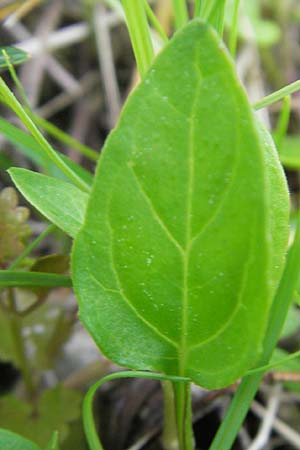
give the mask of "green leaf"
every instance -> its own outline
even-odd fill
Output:
[[[36,164],[40,168],[44,170],[51,175],[65,180],[67,179],[43,150],[40,144],[36,140],[35,138],[17,127],[11,124],[4,119],[0,119],[0,133],[4,135],[7,140],[17,147],[19,151]],[[83,181],[90,185],[93,179],[92,174],[59,152],[60,157],[68,167],[74,171]]]
[[[15,168],[10,168],[9,173],[17,187],[28,201],[52,222],[72,237],[76,236],[82,224],[88,196],[70,183],[33,172],[25,169]]]
[[[79,302],[81,319],[105,354],[116,363],[129,367],[189,377],[195,382],[209,388],[218,388],[232,383],[257,361],[272,299],[282,272],[288,236],[288,194],[285,180],[270,136],[258,124],[244,91],[237,78],[233,64],[216,33],[196,19],[179,31],[158,57],[144,80],[129,99],[116,129],[111,133],[101,156],[87,209],[85,221],[75,241],[72,262],[73,283]]]
[[[30,441],[17,434],[14,433],[8,430],[2,429],[0,429],[0,447],[4,450],[40,450],[40,448]]]
[[[20,400],[12,396],[5,396],[0,399],[0,422],[2,427],[7,428],[32,440],[42,447],[46,447],[50,440],[53,434],[53,430],[58,431],[60,443],[67,438],[69,431],[69,425],[78,419],[80,415],[81,394],[75,391],[63,388],[61,385],[44,391],[39,399],[35,408],[30,404]]]
[[[0,68],[6,68],[8,67],[6,58],[5,57],[3,53],[4,50],[9,60],[12,65],[17,65],[27,61],[30,57],[30,55],[24,51],[15,47],[0,47]]]

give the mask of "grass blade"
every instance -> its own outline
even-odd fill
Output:
[[[2,78],[0,78],[0,101],[7,105],[8,107],[12,109],[22,122],[27,128],[39,144],[45,153],[52,161],[61,171],[67,177],[79,188],[84,191],[89,191],[89,186],[71,169],[55,151],[38,129],[30,117],[22,106],[10,90]]]
[[[143,78],[151,64],[154,58],[154,52],[152,43],[144,5],[144,0],[135,0],[135,3],[131,0],[123,0],[123,7],[125,12],[127,25],[138,68],[141,78]]]
[[[51,273],[33,272],[16,271],[4,270],[0,270],[0,287],[6,288],[9,287],[72,287],[72,282],[70,277],[65,275],[60,275]]]

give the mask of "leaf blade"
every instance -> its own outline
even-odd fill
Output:
[[[110,136],[100,159],[83,227],[76,240],[73,255],[73,276],[82,319],[98,344],[111,359],[132,368],[162,371],[170,375],[187,376],[206,387],[221,387],[233,381],[257,360],[273,293],[282,269],[288,232],[288,205],[286,185],[272,145],[265,138],[235,74],[234,68],[215,33],[199,21],[194,21],[178,33],[157,59],[144,81],[128,101],[117,128]],[[269,217],[273,186],[276,179],[283,199],[283,211],[279,212],[283,235],[278,241],[275,255],[269,243],[279,225],[272,227]],[[114,321],[109,330],[106,325],[113,317]],[[278,270],[270,260],[275,256]],[[272,286],[267,281],[269,276],[272,280]]]
[[[72,237],[75,237],[82,224],[88,196],[73,185],[67,182],[24,169],[18,168],[11,168],[8,172],[17,187],[27,200],[52,222]]]

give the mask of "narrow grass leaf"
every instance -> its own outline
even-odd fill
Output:
[[[14,95],[10,90],[2,78],[0,78],[0,101],[5,104],[14,111],[14,112],[19,118],[39,144],[44,152],[52,161],[63,174],[75,184],[79,188],[84,191],[89,191],[89,187],[63,160],[58,153],[55,152],[55,151],[49,143],[44,137],[38,129],[30,116],[18,101]]]
[[[70,277],[65,275],[59,275],[50,273],[32,272],[18,271],[0,270],[0,286],[5,288],[10,287],[72,287],[72,283]]]

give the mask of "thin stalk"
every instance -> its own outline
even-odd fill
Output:
[[[168,37],[165,32],[159,21],[149,5],[147,0],[144,0],[145,9],[149,20],[153,27],[155,29],[162,39],[164,43],[167,43],[168,41]]]
[[[47,287],[51,288],[60,287],[72,287],[72,281],[70,277],[66,275],[62,275],[53,273],[39,272],[12,271],[9,270],[0,270],[0,288],[15,287]]]
[[[271,357],[278,340],[298,282],[300,265],[300,248],[299,244],[300,230],[300,219],[298,218],[297,228],[293,243],[288,253],[284,272],[271,308],[270,315],[270,319],[268,324],[264,341],[263,352],[258,367],[267,365]],[[260,372],[244,377],[236,392],[227,412],[209,449],[210,450],[230,450],[245,417],[248,411],[259,386],[263,373]]]
[[[16,306],[14,297],[12,289],[8,289],[8,296],[9,304],[11,312],[11,317],[9,317],[9,320],[13,341],[18,362],[18,366],[22,374],[28,397],[31,399],[33,398],[35,392],[35,388],[30,367],[28,363],[28,359],[25,346],[24,341],[22,334],[22,329],[21,318],[17,316],[16,311]]]
[[[122,0],[123,7],[125,12],[128,29],[138,68],[141,77],[143,79],[154,58],[154,52],[150,34],[150,32],[144,5],[144,0]]]
[[[199,7],[197,4],[197,9],[198,17],[211,24],[218,32],[222,36],[224,28],[226,0],[201,0]]]
[[[273,93],[265,97],[254,104],[253,107],[255,110],[259,110],[266,107],[271,105],[281,100],[285,97],[290,95],[300,90],[300,80],[298,80]]]
[[[84,429],[86,437],[90,450],[104,450],[99,438],[95,425],[93,415],[93,402],[94,396],[98,389],[105,383],[116,379],[127,378],[141,378],[172,381],[170,382],[175,383],[180,383],[190,381],[188,378],[172,376],[169,376],[161,374],[148,372],[130,371],[120,372],[111,374],[103,378],[92,386],[88,391],[84,399],[83,404],[83,421]]]
[[[98,152],[83,144],[79,142],[75,139],[69,135],[65,133],[57,127],[46,120],[34,114],[31,108],[29,103],[24,89],[16,72],[14,67],[11,63],[6,51],[2,50],[3,55],[10,73],[11,77],[15,84],[20,97],[25,107],[25,109],[28,115],[34,123],[39,125],[51,135],[65,144],[69,145],[87,157],[94,161],[98,161]]]
[[[175,395],[175,401],[176,415],[178,435],[179,445],[180,450],[194,450],[194,440],[192,426],[192,420],[191,397],[191,385],[189,381],[184,383],[179,383],[173,384],[174,391]]]
[[[17,268],[22,262],[48,235],[53,232],[56,227],[54,226],[56,225],[51,224],[31,243],[27,246],[21,254],[8,266],[8,270],[13,270]]]
[[[29,105],[27,97],[24,89],[15,70],[14,66],[13,66],[7,53],[5,50],[2,50],[2,53],[5,59],[10,75],[16,86],[21,99],[26,107],[29,108]]]
[[[31,118],[10,90],[2,78],[0,78],[0,101],[2,102],[12,109],[22,122],[27,128],[39,144],[44,151],[57,167],[80,189],[86,192],[89,192],[89,187],[73,170],[68,167],[62,159],[55,151],[41,133]]]
[[[65,144],[71,147],[79,152],[91,160],[97,162],[99,157],[99,153],[95,150],[88,146],[80,142],[68,134],[64,132],[59,128],[53,124],[41,117],[35,115],[34,117],[37,124],[50,135]]]
[[[185,25],[188,21],[188,13],[187,4],[185,0],[172,0],[173,4],[173,8],[175,17],[175,23],[176,29],[179,29]]]
[[[200,16],[201,8],[201,0],[195,0],[194,3],[194,18],[198,17]]]
[[[279,360],[273,363],[268,364],[264,366],[261,366],[257,368],[249,370],[246,375],[251,375],[257,373],[265,373],[277,367],[285,364],[290,361],[291,361],[300,356],[300,350],[293,353],[292,353],[286,357]]]
[[[285,137],[287,133],[290,118],[291,110],[291,97],[289,96],[285,96],[287,97],[284,97],[282,106],[279,119],[276,128],[274,132],[274,141],[275,141],[278,152],[280,153],[281,148],[283,140]]]
[[[163,446],[164,450],[180,450],[178,439],[177,426],[175,406],[175,400],[173,386],[170,381],[162,381],[161,383],[163,392],[164,406],[164,421],[162,439]]]
[[[233,18],[232,19],[230,35],[229,42],[229,49],[231,54],[234,59],[236,55],[237,44],[238,32],[238,17],[240,2],[240,0],[234,0]]]

